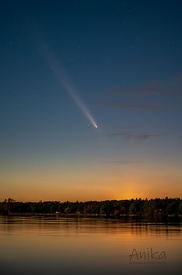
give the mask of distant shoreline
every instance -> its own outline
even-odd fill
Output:
[[[171,214],[162,216],[156,215],[152,217],[150,216],[141,216],[133,214],[128,214],[130,215],[125,214],[121,214],[118,216],[112,215],[108,216],[105,214],[78,214],[74,213],[70,214],[58,213],[10,213],[6,214],[0,213],[0,216],[20,216],[33,217],[31,216],[37,217],[35,216],[42,217],[80,217],[87,217],[108,218],[147,218],[151,219],[160,218],[182,218],[182,214]]]
[[[144,199],[118,200],[94,201],[78,202],[80,201],[72,202],[67,201],[65,202],[56,201],[22,202],[17,202],[12,199],[6,199],[2,202],[0,202],[0,214],[4,215],[15,216],[48,216],[79,217],[121,217],[131,217],[152,218],[159,217],[157,218],[176,217],[182,217],[182,199],[178,198],[170,198],[166,197],[165,199],[161,199],[157,198],[148,200],[148,199],[142,200]]]

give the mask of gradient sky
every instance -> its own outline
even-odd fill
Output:
[[[181,17],[182,1],[176,0],[162,1],[126,0],[48,1],[10,1],[1,1],[0,18],[0,99],[0,201],[10,197],[18,201],[60,200],[79,201],[93,200],[167,197],[182,197],[182,31],[182,22]],[[94,127],[94,122],[98,127]]]

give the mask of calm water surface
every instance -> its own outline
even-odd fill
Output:
[[[132,219],[106,219],[94,218],[30,217],[10,217],[0,216],[0,275],[9,274],[64,274],[99,274],[103,275],[128,274],[165,274],[182,275],[182,221],[178,220],[168,220],[168,222],[158,222]]]

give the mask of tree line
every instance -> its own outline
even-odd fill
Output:
[[[4,215],[22,214],[53,214],[57,213],[67,215],[90,215],[111,217],[112,216],[118,217],[123,216],[134,216],[151,217],[158,216],[162,217],[169,216],[177,216],[182,215],[182,199],[178,198],[169,198],[167,197],[163,199],[158,198],[152,199],[141,199],[119,200],[92,201],[78,202],[80,201],[72,202],[68,201],[64,202],[56,201],[50,201],[28,202],[18,202],[10,198],[0,202],[0,213]]]

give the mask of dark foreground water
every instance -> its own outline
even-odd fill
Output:
[[[170,220],[167,222],[158,222],[132,219],[111,219],[85,218],[27,217],[10,217],[0,216],[0,275],[15,274],[52,274],[50,275],[59,274],[101,274],[105,275],[126,274],[161,274],[182,275],[182,222],[175,220]]]

